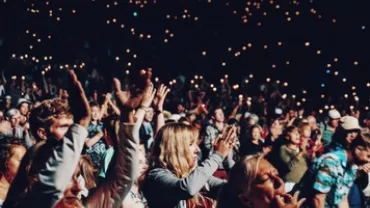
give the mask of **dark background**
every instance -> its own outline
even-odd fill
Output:
[[[356,91],[362,101],[369,102],[369,88],[365,86],[369,79],[370,14],[367,0],[285,1],[252,1],[232,0],[214,0],[210,3],[204,0],[176,0],[138,1],[117,1],[119,5],[114,6],[114,1],[106,0],[50,1],[48,6],[45,1],[20,1],[14,0],[0,5],[0,67],[8,74],[25,74],[37,71],[48,65],[86,63],[86,70],[97,69],[108,77],[129,69],[133,71],[151,67],[159,77],[168,80],[181,74],[188,75],[201,74],[215,82],[226,73],[230,75],[231,83],[238,83],[251,73],[255,75],[254,79],[261,80],[271,77],[272,81],[279,80],[289,82],[287,90],[297,94],[305,88],[312,97],[319,98],[322,93],[339,97],[346,93],[352,96],[352,86],[356,86]],[[28,60],[13,59],[11,54],[21,55],[28,54]],[[39,57],[40,63],[35,63],[30,60],[31,56]],[[249,43],[253,45],[245,51],[241,49]],[[52,60],[43,60],[43,56],[53,56]],[[243,23],[242,18],[246,15],[249,22]],[[202,56],[202,50],[207,50],[207,56]],[[131,28],[135,28],[135,36],[130,32]],[[53,16],[49,17],[49,10],[53,10]],[[310,46],[306,47],[304,42],[310,42]],[[190,16],[183,20],[183,14]],[[239,50],[240,56],[233,56]],[[333,71],[338,71],[339,75],[335,76]],[[348,82],[341,82],[344,76]],[[36,42],[37,38],[41,38],[41,43]],[[32,9],[40,11],[32,14]],[[278,41],[282,41],[282,46],[278,46]],[[268,45],[268,50],[264,49],[264,44]],[[130,48],[130,53],[126,53],[126,48]],[[316,50],[321,50],[321,55],[317,54]],[[37,34],[36,38],[32,37],[33,32]],[[126,66],[128,62],[132,63],[131,67]],[[29,45],[33,45],[33,49],[29,50]],[[133,59],[133,54],[137,54],[137,58]],[[334,62],[334,58],[338,58],[339,62]],[[226,62],[226,66],[222,66],[221,62]],[[150,33],[151,39],[145,38]],[[120,56],[119,62],[114,58]],[[144,38],[140,38],[140,34],[144,34]],[[116,23],[111,22],[116,17]],[[172,32],[175,37],[169,37]],[[168,37],[168,43],[163,42]],[[332,64],[329,69],[326,64]],[[172,16],[167,20],[166,15]],[[165,33],[166,28],[171,32]],[[250,14],[246,12],[248,6]],[[353,65],[356,60],[359,64]],[[71,13],[74,8],[76,13]],[[198,21],[193,20],[198,16]],[[289,16],[291,21],[286,21]]]

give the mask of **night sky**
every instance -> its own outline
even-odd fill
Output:
[[[153,69],[156,75],[167,81],[181,74],[191,76],[195,74],[203,75],[212,82],[218,82],[223,74],[229,74],[231,83],[236,84],[243,82],[252,73],[254,80],[275,82],[279,80],[282,87],[284,82],[289,83],[285,90],[299,95],[306,89],[311,96],[319,99],[322,94],[343,98],[346,93],[351,98],[358,96],[364,104],[369,105],[370,79],[370,62],[369,58],[370,34],[370,19],[369,4],[364,0],[259,1],[223,0],[112,1],[108,0],[50,1],[9,1],[0,5],[0,67],[10,74],[22,75],[42,69],[49,65],[55,67],[66,64],[80,66],[82,62],[86,71],[96,68],[108,77],[126,70],[134,71],[149,67]]]

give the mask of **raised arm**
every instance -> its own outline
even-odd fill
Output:
[[[163,108],[164,102],[168,93],[170,92],[170,89],[165,86],[166,85],[161,84],[158,91],[157,92],[156,97],[154,103],[154,107],[156,114],[157,117],[155,127],[155,134],[158,132],[161,127],[165,125],[165,122],[163,112]]]
[[[91,111],[88,100],[86,97],[84,90],[81,84],[78,80],[76,74],[71,70],[68,71],[73,83],[70,88],[69,91],[70,96],[69,97],[69,104],[71,108],[72,112],[74,116],[74,121],[84,127],[87,128],[91,119]]]

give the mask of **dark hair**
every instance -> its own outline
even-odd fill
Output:
[[[292,125],[290,126],[288,126],[285,130],[284,135],[286,136],[296,130],[297,132],[298,130],[298,128],[296,126]]]
[[[311,138],[314,142],[315,141],[317,140],[319,135],[322,135],[322,133],[320,129],[316,129],[312,131]]]
[[[90,103],[89,102],[90,108],[95,107],[99,107],[100,109],[100,107],[99,103],[95,101],[92,101]]]
[[[338,144],[342,145],[342,147],[347,149],[349,147],[349,143],[348,145],[346,139],[348,133],[355,131],[359,133],[361,131],[357,130],[346,130],[342,127],[340,126],[338,126],[335,131],[335,132],[332,137],[332,143],[334,144]],[[353,145],[353,142],[352,143]]]
[[[352,142],[350,146],[352,150],[353,149],[357,147],[360,146],[362,146],[368,148],[370,148],[370,134],[365,134],[363,135],[359,134]]]

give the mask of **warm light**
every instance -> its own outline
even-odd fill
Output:
[[[310,46],[310,42],[305,42],[305,46],[307,47]]]
[[[347,81],[346,78],[343,78],[342,81],[345,82]]]

